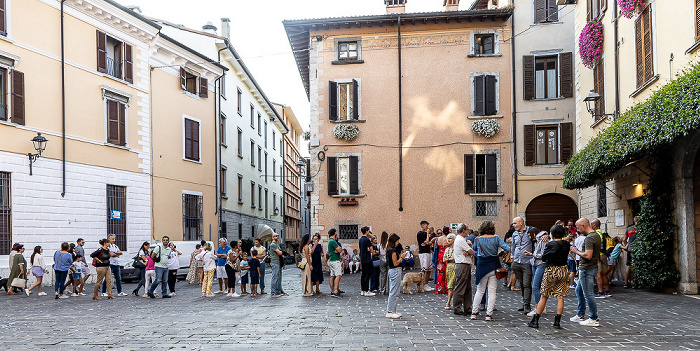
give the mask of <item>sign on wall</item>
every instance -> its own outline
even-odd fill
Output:
[[[121,220],[122,218],[122,211],[117,210],[114,210],[110,211],[110,219],[113,220]]]
[[[615,211],[615,225],[618,227],[623,227],[625,226],[624,209],[618,209],[616,210]]]
[[[450,227],[453,232],[456,232],[459,225],[459,223],[452,223],[451,222]]]

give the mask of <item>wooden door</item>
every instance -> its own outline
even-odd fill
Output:
[[[559,194],[552,193],[542,195],[531,201],[526,210],[526,225],[535,227],[541,230],[549,231],[557,220],[566,221],[570,219],[577,220],[579,214],[577,205],[572,199],[567,196]]]

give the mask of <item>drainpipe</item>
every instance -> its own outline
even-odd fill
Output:
[[[403,183],[402,152],[403,148],[402,135],[402,62],[402,58],[401,33],[401,17],[399,14],[398,19],[398,87],[398,97],[399,119],[398,123],[399,135],[399,211],[403,211]]]
[[[61,0],[60,10],[61,10],[60,28],[61,44],[61,82],[62,104],[62,188],[61,197],[65,197],[66,193],[66,102],[65,79],[65,64],[64,41],[64,4],[65,0]]]
[[[223,74],[215,80],[215,85],[218,89],[214,88],[217,94],[217,108],[215,108],[215,119],[216,123],[215,128],[215,140],[217,143],[215,156],[217,165],[215,177],[218,181],[216,183],[216,188],[217,194],[216,198],[215,215],[218,215],[217,221],[218,229],[217,233],[220,235],[223,218],[221,211],[222,198],[221,189],[221,183],[224,179],[221,179],[222,160],[221,159],[221,143],[219,129],[221,126],[221,91],[220,80],[225,78],[226,71],[223,71]],[[217,55],[217,62],[221,63],[221,52],[228,48],[228,40],[224,38],[224,47],[218,50]]]
[[[512,129],[513,151],[514,183],[514,199],[513,203],[517,205],[519,201],[518,200],[518,167],[517,144],[517,113],[516,82],[515,76],[516,72],[515,59],[516,55],[515,48],[515,36],[512,34],[515,29],[515,15],[511,14],[511,38],[510,43],[511,49],[512,87]],[[517,216],[517,213],[513,214]]]
[[[614,114],[615,119],[618,116],[620,108],[619,87],[619,46],[618,37],[619,39],[618,20],[620,18],[615,18],[614,23],[614,39],[615,43],[614,58],[614,71],[615,77],[614,81],[615,85],[615,108]],[[613,1],[613,10],[614,16],[618,16],[618,6],[617,1]]]

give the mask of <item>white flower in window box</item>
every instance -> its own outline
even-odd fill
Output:
[[[471,129],[475,134],[490,138],[499,132],[500,126],[496,119],[481,119],[471,122]]]
[[[355,139],[359,133],[359,129],[356,125],[350,124],[338,124],[334,127],[333,132],[334,136],[339,139],[344,139],[348,141]]]

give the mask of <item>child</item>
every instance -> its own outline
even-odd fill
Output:
[[[248,295],[247,290],[247,286],[249,279],[248,275],[249,271],[249,265],[248,261],[247,254],[248,253],[244,252],[242,254],[242,260],[240,260],[240,272],[241,296],[246,295]]]
[[[627,245],[623,245],[620,241],[620,237],[614,237],[613,239],[614,247],[607,260],[608,266],[609,266],[608,273],[608,282],[612,281],[614,270],[622,250],[627,249]]]
[[[260,261],[256,258],[257,254],[257,250],[253,249],[251,252],[251,257],[249,260],[250,284],[251,284],[251,296],[258,296],[257,287],[259,283],[260,271]]]
[[[73,292],[72,296],[74,297],[81,296],[85,296],[82,291],[84,286],[84,281],[82,277],[82,271],[85,264],[83,261],[83,256],[79,254],[75,256],[75,261],[71,264],[71,269],[73,281]]]

